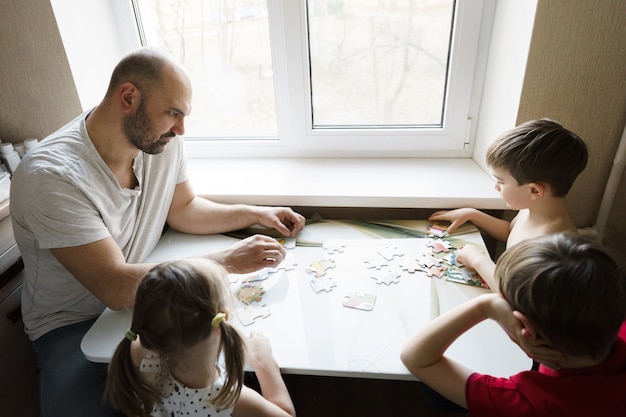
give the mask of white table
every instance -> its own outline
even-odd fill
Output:
[[[488,290],[429,277],[422,272],[403,272],[396,283],[382,284],[371,278],[375,270],[364,263],[364,259],[374,259],[375,253],[385,247],[395,247],[405,258],[424,249],[424,239],[390,239],[385,232],[370,231],[352,223],[324,222],[307,226],[298,239],[303,245],[287,251],[297,264],[292,270],[278,270],[261,283],[266,291],[261,300],[251,305],[265,305],[270,311],[269,316],[257,318],[253,324],[245,326],[238,320],[237,311],[246,305],[236,299],[230,319],[244,334],[253,329],[268,335],[273,351],[284,373],[407,380],[414,379],[399,360],[399,352],[406,339],[436,315]],[[474,370],[499,376],[507,376],[530,368],[531,361],[506,335],[495,322],[485,321],[468,332],[448,349],[448,355]],[[106,309],[82,340],[81,349],[89,360],[107,363],[131,322],[131,311],[113,311]],[[167,231],[147,261],[163,261],[183,258],[227,247],[238,240],[224,235],[198,236]],[[333,258],[337,263],[326,274],[334,279],[336,286],[329,291],[315,292],[310,284],[315,277],[306,271],[311,262]],[[370,312],[342,306],[344,295],[354,292],[377,295],[374,307]],[[342,252],[329,252],[320,246],[308,245],[338,238],[343,245]],[[480,233],[474,232],[458,237],[469,242],[483,245]],[[235,290],[241,283],[243,276],[233,275],[229,278]]]

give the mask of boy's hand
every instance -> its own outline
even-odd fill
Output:
[[[550,346],[544,339],[528,331],[519,319],[520,313],[512,310],[507,301],[499,294],[494,294],[490,301],[487,311],[487,316],[491,319],[497,322],[510,338],[516,344],[531,358],[538,362],[555,369],[559,369],[559,364],[565,362],[565,356],[559,351]]]
[[[451,235],[454,231],[465,223],[472,220],[471,219],[476,210],[471,208],[461,208],[453,210],[445,211],[447,210],[438,211],[432,214],[428,219],[430,221],[447,221],[451,222],[447,230]]]
[[[549,342],[535,332],[530,332],[527,328],[522,328],[521,333],[515,341],[524,351],[527,355],[535,360],[535,361],[554,369],[560,369],[560,365],[566,362],[567,360],[564,354],[550,345]],[[515,310],[513,314],[516,318],[521,317],[521,313]]]
[[[491,258],[486,254],[478,247],[474,245],[466,245],[456,250],[456,261],[468,267],[473,269],[477,269],[477,265],[482,261],[487,261],[491,262]]]

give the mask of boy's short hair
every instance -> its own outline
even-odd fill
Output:
[[[533,182],[544,182],[549,185],[555,197],[564,197],[568,193],[574,181],[586,166],[588,158],[587,147],[581,138],[555,121],[545,118],[526,122],[502,134],[488,149],[486,158],[488,166],[507,169],[519,184],[527,184]]]
[[[536,327],[539,334],[553,346],[567,354],[599,359],[615,341],[621,325],[626,318],[626,277],[615,262],[601,246],[580,235],[559,233],[526,240],[505,251],[496,264],[495,276],[499,280],[500,292],[513,308],[526,316]]]

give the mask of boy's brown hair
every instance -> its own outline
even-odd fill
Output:
[[[501,135],[488,149],[486,158],[488,166],[508,169],[519,185],[534,182],[543,182],[549,185],[555,197],[564,197],[569,191],[574,181],[586,166],[588,158],[587,147],[581,138],[555,121],[545,118],[526,122]]]
[[[626,277],[615,262],[601,246],[580,235],[559,233],[526,240],[505,251],[496,264],[495,275],[500,284],[500,292],[513,308],[526,316],[536,326],[538,333],[554,347],[567,354],[598,359],[604,355],[616,339],[621,325],[626,317]]]

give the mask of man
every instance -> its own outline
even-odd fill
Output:
[[[25,263],[25,277],[22,296],[22,310],[26,332],[34,344],[40,369],[41,416],[115,415],[101,403],[106,366],[87,362],[80,350],[81,338],[105,307],[116,310],[131,307],[138,281],[153,265],[142,262],[157,243],[165,225],[185,233],[212,234],[235,230],[257,224],[276,229],[286,236],[295,236],[304,226],[304,218],[290,209],[219,204],[196,196],[190,185],[182,145],[185,118],[191,111],[192,88],[185,70],[175,59],[161,51],[147,48],[132,53],[121,60],[113,72],[108,90],[102,102],[45,139],[22,160],[12,179],[11,212],[15,237]],[[226,250],[203,255],[219,262],[231,272],[247,272],[278,265],[286,252],[275,239],[258,235],[241,241]]]

